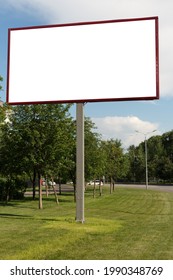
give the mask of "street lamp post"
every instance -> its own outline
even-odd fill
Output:
[[[147,135],[156,131],[157,130],[154,130],[150,132],[146,133],[142,133],[142,132],[136,130],[136,132],[144,135],[145,137],[145,168],[146,182],[146,191],[148,188],[148,157],[147,142]]]
[[[146,174],[146,191],[148,188],[148,158],[147,143],[147,137],[145,134],[145,160]]]

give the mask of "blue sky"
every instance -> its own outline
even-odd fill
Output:
[[[173,4],[172,0],[162,1],[164,0],[96,0],[42,0],[0,0],[0,74],[4,79],[3,85],[4,91],[0,93],[1,99],[5,102],[6,94],[7,49],[7,36],[8,28],[41,25],[65,23],[72,22],[129,18],[159,16],[159,34],[160,56],[160,99],[153,101],[134,101],[94,103],[87,103],[85,106],[85,115],[92,118],[98,128],[97,131],[101,133],[104,139],[114,138],[121,139],[123,146],[127,147],[132,144],[136,145],[145,138],[142,133],[146,133],[148,138],[152,135],[160,134],[173,129],[172,120],[173,96],[173,81],[172,77],[173,71],[173,57],[172,53],[173,45],[173,18],[172,16]],[[75,117],[75,105],[71,111]],[[136,135],[135,130],[142,132]],[[158,130],[154,134],[150,133],[154,130]]]

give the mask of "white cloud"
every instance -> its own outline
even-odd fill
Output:
[[[129,18],[136,17],[159,16],[160,35],[159,33],[160,41],[160,74],[161,96],[173,96],[173,83],[172,79],[173,67],[172,55],[173,41],[172,33],[173,27],[173,19],[172,15],[173,5],[173,1],[169,0],[165,1],[161,0],[120,0],[62,0],[24,0],[5,0],[2,4],[7,6],[9,5],[16,9],[23,11],[21,12],[31,13],[45,19],[46,20],[45,24],[70,22],[85,21],[110,19]]]
[[[96,124],[97,130],[102,136],[104,140],[110,139],[112,138],[121,140],[123,147],[127,148],[131,145],[137,145],[141,142],[144,141],[145,135],[145,133],[147,138],[152,136],[153,135],[157,135],[161,133],[158,131],[159,125],[157,123],[153,123],[145,121],[142,120],[135,116],[119,117],[121,116],[105,116],[107,117],[96,118],[92,118],[92,121]],[[153,130],[157,130],[157,131],[153,132]],[[139,133],[135,132],[137,131],[141,132]]]

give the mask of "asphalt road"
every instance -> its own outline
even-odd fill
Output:
[[[62,193],[67,192],[73,192],[73,186],[69,185],[61,185],[61,191]],[[25,193],[25,197],[29,197],[33,195],[31,194],[34,192],[30,191],[26,191]],[[51,186],[48,190],[49,195],[50,194],[54,194],[53,188]],[[57,194],[59,194],[59,187],[57,184],[55,187]],[[46,194],[46,191],[44,187],[43,186],[42,193],[45,194]],[[39,193],[37,189],[36,191],[36,195]]]
[[[148,190],[155,190],[167,192],[173,192],[173,185],[148,185]],[[118,187],[133,188],[146,189],[146,185],[142,184],[143,185],[137,184],[115,184],[115,188],[116,186]]]
[[[168,192],[173,192],[173,185],[148,185],[148,190],[152,190]],[[119,184],[115,184],[115,189],[116,187],[127,188],[133,188],[146,189],[146,185],[144,184],[121,184],[117,183]],[[69,192],[73,192],[73,190],[74,190],[72,185],[64,184],[63,185],[62,183],[61,188],[62,193]],[[25,196],[31,196],[32,194],[32,192],[30,191],[26,191],[25,194]],[[57,184],[55,188],[56,188],[57,194],[59,194],[59,187]],[[49,194],[53,194],[54,193],[52,188],[49,189]],[[109,184],[104,185],[107,187],[109,187]],[[45,191],[43,188],[43,193],[45,193]],[[36,193],[37,194],[38,194],[37,190]],[[103,187],[104,189],[104,186]]]

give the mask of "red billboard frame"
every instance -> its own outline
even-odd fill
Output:
[[[10,28],[8,31],[8,51],[7,72],[7,103],[13,105],[21,104],[25,104],[58,103],[72,103],[97,102],[118,101],[141,100],[148,100],[159,99],[159,32],[159,28],[158,17],[147,17],[143,18],[124,19],[114,20],[99,21],[89,22],[84,22],[72,23],[52,25],[36,26],[17,28]],[[108,98],[110,97],[100,98],[98,97],[93,99],[91,98],[80,98],[82,99],[73,98],[69,100],[68,98],[57,100],[59,99],[47,100],[31,100],[27,101],[19,100],[11,100],[10,95],[11,95],[10,88],[10,81],[12,74],[10,71],[11,69],[11,60],[13,63],[11,52],[11,43],[13,43],[11,37],[13,33],[17,31],[38,30],[43,30],[49,28],[58,28],[71,27],[80,26],[78,27],[86,26],[90,26],[106,24],[126,23],[135,22],[140,22],[143,21],[154,21],[155,27],[155,39],[154,37],[155,43],[155,67],[154,71],[155,77],[155,94],[148,96],[147,95],[143,96],[138,96],[122,97]],[[25,92],[25,89],[22,91]],[[32,77],[31,80],[32,83]]]

